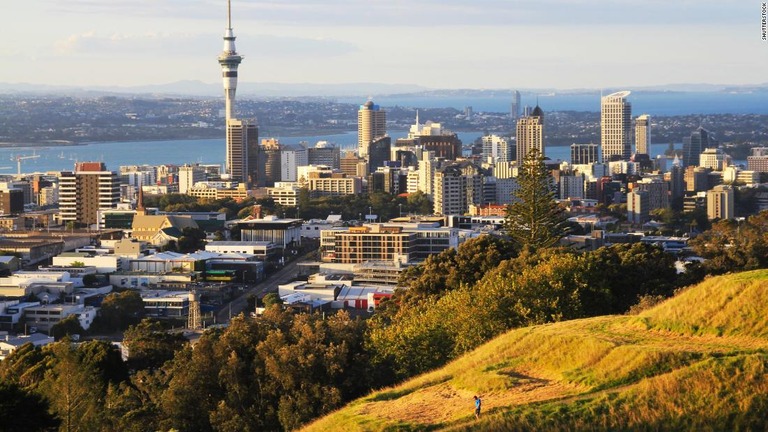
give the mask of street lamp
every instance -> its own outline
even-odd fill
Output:
[[[399,210],[399,217],[402,217],[402,203],[400,203],[398,204]]]

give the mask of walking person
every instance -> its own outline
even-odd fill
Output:
[[[481,411],[481,406],[482,402],[481,398],[476,395],[474,396],[475,406],[475,415],[476,419],[479,419]]]

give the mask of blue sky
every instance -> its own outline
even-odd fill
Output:
[[[751,84],[768,82],[768,43],[760,40],[760,0],[635,1],[623,0],[271,0],[233,0],[233,24],[239,52],[246,57],[240,67],[240,82],[323,83],[377,82],[417,84],[435,88],[588,88],[654,85],[676,83]],[[219,67],[215,59],[221,50],[226,11],[226,0],[0,0],[4,5],[0,20],[4,37],[0,39],[0,81],[64,85],[124,86],[167,83],[182,80],[219,81]]]

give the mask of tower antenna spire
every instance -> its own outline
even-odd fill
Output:
[[[231,20],[231,0],[228,0],[227,3],[227,27],[228,29],[232,29]]]

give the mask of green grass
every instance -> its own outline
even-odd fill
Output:
[[[439,369],[392,388],[373,393],[308,426],[307,431],[341,430],[346,431],[423,430],[493,431],[498,430],[768,430],[768,271],[754,271],[711,278],[636,316],[609,316],[517,329],[495,339]],[[480,420],[473,419],[472,394],[480,394],[484,400],[484,413]]]

